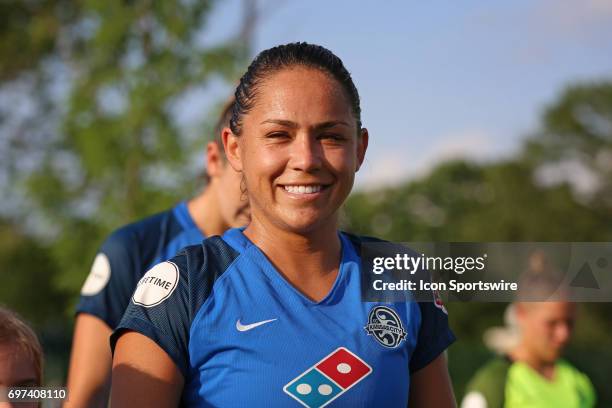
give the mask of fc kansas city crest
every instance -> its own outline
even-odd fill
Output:
[[[407,333],[404,328],[401,320],[398,314],[391,308],[384,306],[375,306],[370,312],[368,320],[368,324],[364,328],[369,336],[370,334],[378,343],[387,348],[396,348],[405,338]]]

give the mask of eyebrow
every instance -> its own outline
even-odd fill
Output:
[[[276,124],[284,126],[295,129],[299,127],[299,125],[293,121],[278,119],[267,119],[260,123],[263,124],[269,123]],[[333,127],[337,125],[341,125],[349,127],[350,125],[343,121],[328,121],[315,125],[314,128],[316,130],[320,130],[327,129]]]

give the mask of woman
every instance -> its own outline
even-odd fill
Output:
[[[454,339],[444,313],[433,305],[412,303],[378,304],[360,301],[359,239],[338,232],[338,210],[351,190],[356,173],[364,159],[368,143],[368,131],[361,127],[358,92],[339,58],[323,47],[298,42],[265,50],[252,63],[236,90],[236,100],[230,128],[223,131],[224,148],[232,167],[241,173],[251,208],[251,222],[245,230],[232,229],[221,237],[208,238],[201,246],[187,248],[169,262],[157,265],[140,281],[130,305],[112,341],[115,346],[112,399],[114,406],[175,406],[181,402],[188,406],[324,406],[331,402],[339,406],[455,406],[443,352]],[[384,320],[395,325],[395,334],[390,342],[369,324]]]

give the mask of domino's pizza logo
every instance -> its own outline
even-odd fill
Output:
[[[369,336],[370,334],[378,343],[387,348],[396,348],[405,338],[407,334],[404,328],[401,320],[398,314],[391,308],[384,306],[375,306],[370,312],[368,320],[368,324],[364,328]]]
[[[362,380],[372,372],[372,368],[368,364],[346,348],[340,347],[298,376],[283,387],[283,391],[293,398],[302,405],[309,408],[324,407],[339,397]]]

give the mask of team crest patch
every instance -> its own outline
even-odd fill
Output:
[[[356,355],[344,347],[340,347],[309,368],[283,387],[283,391],[293,398],[302,405],[309,408],[318,408],[326,406],[361,381],[372,372],[372,368],[364,361]]]
[[[404,328],[401,320],[398,314],[391,308],[384,306],[376,306],[370,311],[368,323],[364,328],[369,336],[370,334],[378,343],[387,348],[396,348],[405,338],[407,333]]]

